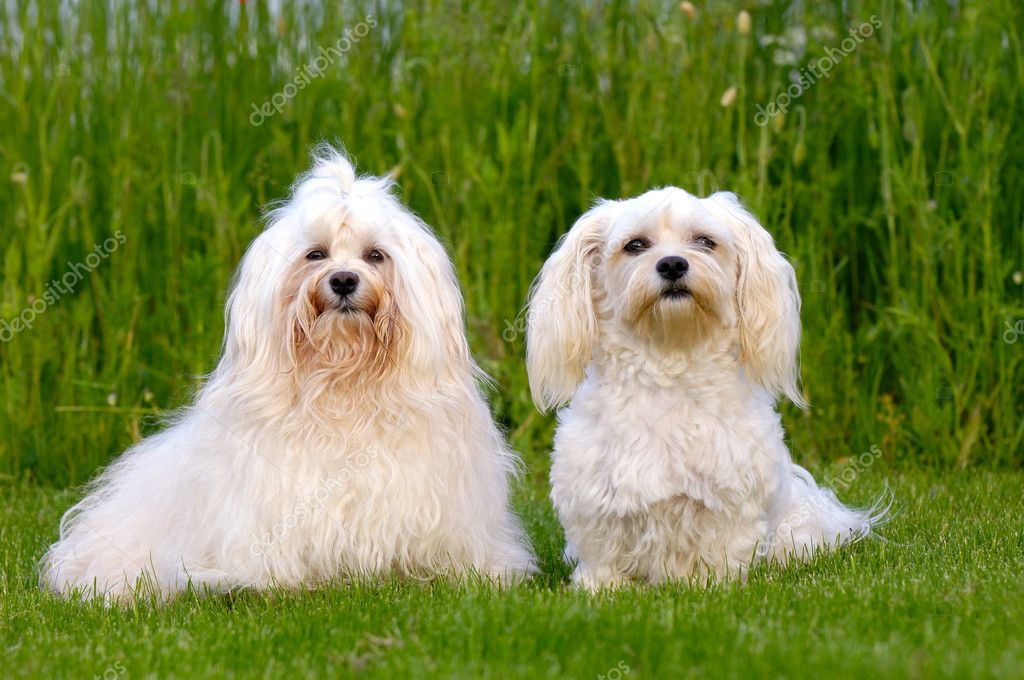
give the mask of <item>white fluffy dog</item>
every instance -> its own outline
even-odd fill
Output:
[[[389,180],[357,176],[348,159],[326,146],[314,155],[315,166],[295,184],[290,200],[270,214],[268,228],[251,244],[239,268],[227,304],[223,356],[192,404],[165,430],[132,447],[94,482],[88,495],[62,518],[59,540],[42,559],[41,587],[63,593],[77,591],[114,600],[126,600],[141,588],[165,598],[186,588],[220,591],[238,588],[311,586],[338,577],[395,573],[414,576],[477,573],[504,581],[535,571],[535,560],[519,522],[508,508],[508,478],[517,462],[491,418],[476,381],[483,377],[470,355],[465,337],[462,297],[448,255],[429,229],[391,195]]]
[[[581,217],[546,263],[531,294],[528,317],[527,366],[535,401],[544,410],[572,401],[560,414],[551,469],[552,498],[568,539],[567,558],[578,561],[573,582],[591,589],[635,579],[656,583],[668,580],[743,575],[756,559],[804,558],[820,547],[846,543],[868,534],[881,514],[846,508],[791,460],[774,402],[780,394],[803,406],[798,386],[799,298],[793,268],[776,249],[770,235],[730,192],[700,199],[678,188],[663,188],[629,200],[602,202]]]

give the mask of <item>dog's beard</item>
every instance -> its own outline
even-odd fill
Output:
[[[627,292],[621,304],[620,322],[633,328],[638,335],[667,350],[677,350],[692,347],[700,343],[731,323],[731,307],[728,303],[729,295],[723,276],[697,276],[689,275],[677,282],[670,283],[645,280],[631,287]]]
[[[383,380],[395,368],[401,332],[401,320],[393,293],[383,287],[376,287],[345,300],[329,299],[313,286],[299,294],[293,305],[292,346],[296,373],[307,396],[315,401],[317,395],[334,387],[363,387]]]

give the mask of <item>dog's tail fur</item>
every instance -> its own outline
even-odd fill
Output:
[[[799,465],[791,464],[783,486],[777,513],[776,529],[772,537],[769,558],[783,562],[793,559],[806,560],[820,550],[839,547],[872,535],[875,529],[885,522],[892,505],[892,494],[887,490],[867,508],[850,508],[841,503],[832,490],[818,485],[808,471]]]

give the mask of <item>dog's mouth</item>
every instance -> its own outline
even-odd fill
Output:
[[[673,286],[662,291],[661,296],[662,299],[671,300],[683,300],[692,297],[692,294],[690,290],[682,286]]]
[[[368,313],[365,309],[358,305],[348,301],[344,301],[335,305],[335,311],[342,316],[347,316]]]

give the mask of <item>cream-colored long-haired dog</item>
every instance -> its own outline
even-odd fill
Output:
[[[798,385],[799,299],[793,268],[776,249],[770,235],[730,192],[700,199],[678,188],[664,188],[624,201],[603,201],[581,217],[546,263],[531,294],[528,316],[527,364],[534,399],[543,410],[570,402],[560,413],[551,469],[552,498],[568,539],[567,558],[578,561],[573,579],[580,587],[595,588],[635,579],[653,582],[744,574],[756,559],[804,558],[819,548],[848,542],[868,534],[880,513],[847,509],[790,459],[774,400],[782,394],[803,405]]]
[[[462,299],[451,262],[431,230],[398,202],[385,179],[357,177],[350,162],[336,150],[322,146],[314,156],[314,167],[295,184],[290,200],[270,214],[268,228],[248,247],[228,300],[223,356],[193,403],[165,430],[132,447],[94,482],[88,495],[62,518],[59,540],[42,559],[41,584],[48,590],[125,600],[141,587],[164,598],[186,588],[221,590],[252,587],[314,585],[331,578],[391,572],[416,576],[476,573],[505,581],[534,571],[534,558],[522,528],[508,506],[508,478],[517,462],[492,420],[477,383],[482,375],[469,354],[464,328]]]

